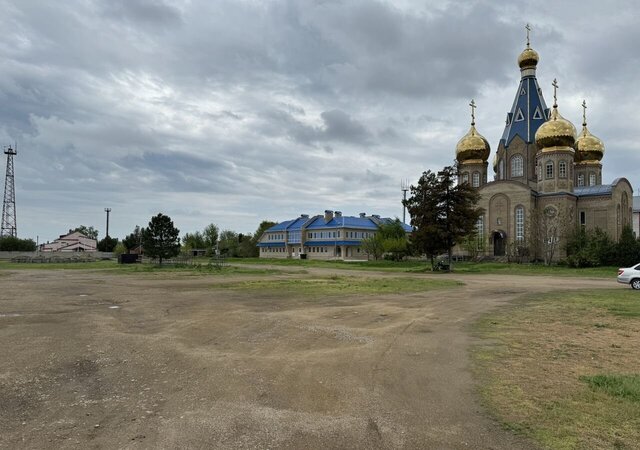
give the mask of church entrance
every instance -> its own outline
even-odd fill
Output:
[[[494,256],[505,256],[505,236],[503,232],[499,231],[495,231],[492,235],[493,244],[494,248]]]

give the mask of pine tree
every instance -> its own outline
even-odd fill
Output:
[[[143,246],[145,254],[153,258],[158,258],[161,266],[163,259],[172,257],[178,255],[180,247],[179,231],[174,225],[170,217],[160,213],[152,217],[147,228],[143,230]]]

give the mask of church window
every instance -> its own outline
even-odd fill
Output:
[[[583,187],[585,184],[584,174],[579,174],[578,177],[578,181],[577,183],[579,187]]]
[[[595,186],[596,184],[596,177],[595,173],[589,173],[589,186]]]
[[[472,177],[472,186],[475,187],[479,187],[480,185],[480,176],[479,172],[473,172]]]
[[[504,179],[504,171],[505,167],[504,160],[502,159],[500,159],[499,164],[499,179],[502,180]]]
[[[586,212],[584,211],[580,211],[580,225],[583,229],[586,225]]]
[[[567,176],[567,165],[565,161],[560,161],[559,164],[559,177],[562,178],[566,178]]]
[[[524,241],[524,207],[518,206],[515,210],[515,236],[517,241]]]
[[[537,177],[538,181],[541,181],[542,179],[542,166],[543,165],[539,164],[536,169]]]
[[[514,155],[511,159],[511,176],[514,177],[519,177],[523,176],[523,159],[522,155]]]
[[[506,124],[507,125],[509,125],[511,122],[512,117],[512,113],[507,113]]]
[[[526,95],[526,91],[524,87],[522,87],[520,93],[521,97],[523,95]]]
[[[462,183],[468,183],[469,181],[469,174],[470,173],[466,172],[462,174]]]
[[[553,178],[553,162],[550,161],[546,163],[546,178],[548,179]]]
[[[521,110],[522,109],[518,109],[515,120],[517,122],[522,121],[524,120],[524,116]]]
[[[540,109],[540,107],[536,107],[533,117],[533,119],[543,119],[542,113]]]
[[[484,233],[484,217],[482,214],[478,219],[476,226],[477,235],[478,241],[478,248],[480,249],[482,246],[483,239]]]

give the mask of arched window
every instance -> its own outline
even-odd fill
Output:
[[[545,175],[546,179],[550,179],[553,178],[553,162],[550,161],[546,163],[546,170]]]
[[[578,177],[578,181],[577,183],[579,187],[583,187],[585,185],[585,181],[584,174],[579,174]]]
[[[502,180],[504,179],[504,174],[505,164],[503,159],[500,159],[499,164],[499,179]]]
[[[537,177],[538,181],[541,181],[542,179],[542,164],[538,164],[536,172],[537,172]]]
[[[472,177],[472,186],[477,188],[478,187],[480,186],[480,176],[479,172],[473,172]]]
[[[589,186],[595,186],[596,184],[596,174],[594,173],[589,173]]]
[[[524,207],[519,206],[515,208],[515,235],[516,241],[524,241]]]
[[[565,161],[560,161],[558,171],[559,169],[559,177],[562,178],[566,178],[567,176],[567,165]]]
[[[514,155],[511,159],[511,176],[514,177],[522,177],[523,175],[523,159],[522,155]]]
[[[462,175],[462,183],[468,183],[469,181],[469,174],[468,172],[464,172]]]
[[[478,249],[482,248],[482,245],[484,241],[484,215],[481,215],[478,219],[476,226],[477,237],[478,243]]]

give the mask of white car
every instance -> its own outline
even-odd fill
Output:
[[[618,269],[617,281],[626,284],[630,284],[633,289],[640,290],[640,264],[639,264],[629,268],[622,268]]]

